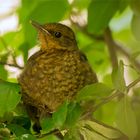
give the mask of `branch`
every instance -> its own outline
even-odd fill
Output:
[[[88,32],[86,26],[79,26],[81,25],[77,23],[72,20],[72,18],[70,18],[70,20],[73,26],[74,25],[76,27],[88,36],[93,39],[94,38],[96,40],[101,41],[105,41],[108,47],[109,52],[112,64],[112,66],[114,69],[118,67],[118,62],[116,52],[114,46],[114,41],[110,30],[108,27],[105,31],[104,36],[100,35],[100,36],[95,35]]]
[[[103,101],[98,104],[94,107],[94,111],[96,111],[98,108],[107,103],[114,99],[114,98],[124,96],[124,93],[119,92],[121,91],[116,90],[115,93],[109,96],[104,99],[103,100]]]
[[[127,86],[127,92],[133,87],[140,82],[140,77],[138,77],[138,78]]]
[[[0,19],[2,20],[8,17],[13,15],[15,13],[15,9],[13,12],[13,9],[11,12],[0,15]],[[12,8],[14,9],[16,8]]]
[[[116,92],[115,90],[115,93],[109,96],[104,99],[102,99],[104,100],[95,106],[94,107],[94,111],[98,110],[96,109],[103,105],[107,103],[116,97],[120,97],[124,95],[124,93],[122,93],[117,90]],[[130,89],[140,82],[140,78],[139,76],[136,80],[131,83],[126,87],[127,91],[127,93],[128,93]]]
[[[8,55],[11,55],[13,60],[13,64],[8,64],[10,63],[0,61],[0,65],[6,65],[19,68],[19,69],[23,69],[23,67],[19,66],[16,60],[16,57],[12,50],[9,49],[7,44],[5,40],[3,40],[5,39],[0,36],[0,40],[2,43],[4,47],[8,53]]]
[[[89,110],[84,113],[81,118],[82,119],[93,118],[91,117],[93,113],[94,112],[99,108],[105,104],[110,102],[111,101],[115,98],[117,97],[121,97],[124,96],[124,93],[119,92],[121,91],[115,90],[113,94],[105,98],[100,102],[94,106],[90,107]]]
[[[112,36],[111,32],[109,28],[106,28],[105,32],[104,33],[104,39],[107,45],[110,56],[113,69],[119,68],[118,67],[118,61],[116,51],[114,45],[115,43]]]
[[[108,37],[109,40],[107,40],[107,38],[106,39],[106,44],[108,41],[108,46],[110,44],[112,46],[114,46],[113,50],[111,50],[112,48],[110,47],[110,53],[113,52],[116,56],[115,50],[120,52],[125,56],[126,56],[128,60],[133,62],[134,66],[138,69],[139,72],[140,70],[140,62],[134,59],[132,59],[131,54],[132,53],[125,49],[127,47],[124,47],[124,46],[117,43],[113,38],[111,34],[111,31],[107,31],[108,30],[110,29],[107,29],[106,32],[104,35],[104,36],[100,36],[102,35],[98,36],[96,35],[88,32],[86,26],[85,24],[85,26],[81,26],[81,25],[75,22],[70,18],[70,20],[72,24],[73,25],[80,30],[85,34],[92,39],[99,41],[105,41],[105,36],[107,36],[107,34],[109,35],[110,33],[110,37]],[[112,65],[117,66],[116,62],[116,58],[113,58],[113,54],[111,57],[112,57]]]
[[[92,39],[94,39],[100,41],[104,41],[104,37],[100,35],[96,35],[91,33],[87,31],[87,27],[86,26],[82,26],[78,23],[73,21],[71,17],[70,18],[71,24],[77,28],[79,30],[80,30],[85,34]]]
[[[59,138],[61,139],[59,140],[62,140],[64,137],[58,129],[54,129],[56,130],[53,130],[49,132],[44,134],[39,135],[35,136],[40,139],[41,138],[43,138],[47,136],[52,134],[58,137]]]
[[[24,68],[16,64],[12,64],[4,62],[1,62],[0,60],[0,65],[9,65],[7,66],[15,67],[19,69],[23,69]]]
[[[120,92],[120,91],[117,90],[113,92],[115,92],[115,93],[103,99],[104,100],[94,106],[93,108],[91,107],[82,117],[82,119],[90,118],[88,117],[91,116],[93,112],[94,112],[99,108],[105,104],[109,102],[115,98],[117,97],[121,97],[125,95],[125,94]],[[136,80],[131,83],[126,87],[127,93],[128,93],[130,89],[140,82],[140,78],[139,76]]]
[[[132,57],[130,56],[132,56],[130,52],[124,48],[127,48],[121,45],[116,42],[114,42],[114,46],[116,49],[118,51],[127,57],[127,60],[128,58],[131,62],[132,60],[136,68],[140,71],[140,62],[134,59],[132,59]]]

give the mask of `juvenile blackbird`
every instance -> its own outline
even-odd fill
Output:
[[[19,82],[21,86],[22,92],[21,90],[23,102],[30,117],[35,124],[34,129],[39,132],[39,120],[43,117],[56,111],[59,106],[66,100],[70,100],[74,98],[76,94],[80,89],[86,85],[91,84],[97,82],[97,78],[91,67],[88,62],[86,56],[78,49],[74,33],[70,28],[65,25],[58,23],[51,23],[43,25],[39,24],[32,20],[32,25],[37,28],[39,34],[39,38],[41,49],[30,57],[27,62],[23,71],[19,77]]]

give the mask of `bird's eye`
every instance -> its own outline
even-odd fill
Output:
[[[59,32],[55,32],[55,37],[60,38],[61,37],[61,33]]]

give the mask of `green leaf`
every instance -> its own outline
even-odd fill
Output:
[[[124,78],[124,68],[123,63],[121,60],[118,68],[113,70],[112,75],[112,81],[114,85],[115,88],[120,91],[123,92],[126,90],[126,86]]]
[[[116,112],[116,123],[118,128],[127,135],[130,139],[131,140],[133,140],[135,137],[137,133],[137,129],[136,118],[131,106],[130,102],[127,96],[125,96],[125,97],[121,99],[118,103],[118,104]]]
[[[66,119],[67,113],[67,108],[68,102],[63,102],[65,103],[61,105],[56,112],[54,112],[51,118],[47,118],[47,117],[42,119],[41,122],[41,126],[43,131],[48,132],[49,132],[57,128],[58,130],[63,125]]]
[[[9,32],[5,34],[4,34],[3,38],[6,43],[8,42],[8,46],[9,44],[10,43],[11,43],[13,39],[17,32]]]
[[[98,140],[96,139],[101,140],[110,140],[101,135],[93,131],[92,133],[89,129],[84,128],[80,130],[81,136],[82,137],[84,138],[82,139],[93,140]]]
[[[43,139],[40,140],[61,140],[54,135],[50,135],[48,136]]]
[[[72,2],[72,6],[74,6],[80,10],[82,10],[88,7],[88,6],[91,1],[92,0],[75,0]]]
[[[76,127],[71,127],[73,128],[70,128],[68,132],[64,135],[64,140],[81,140],[81,138],[78,131],[80,129]]]
[[[93,140],[95,139],[96,140],[128,140],[127,136],[125,135],[117,129],[114,128],[110,126],[104,124],[95,120],[93,121],[86,120],[82,121],[78,124],[82,127],[80,127],[80,132],[82,136],[86,139],[90,140],[94,139]]]
[[[22,30],[14,32],[9,32],[4,35],[3,37],[8,46],[12,46],[10,47],[14,48],[14,50],[19,51],[17,49],[24,41],[24,34]]]
[[[61,127],[64,123],[66,119],[67,114],[67,110],[68,102],[67,101],[65,102],[59,107],[57,111],[53,113],[52,117],[54,121],[57,128]]]
[[[105,0],[107,1],[101,0],[92,0],[92,1],[89,6],[88,9],[88,31],[92,33],[98,33],[104,30],[108,25],[111,19],[117,11],[119,8],[120,4],[120,0]]]
[[[36,137],[30,134],[23,134],[23,135],[15,139],[16,140],[38,140],[35,138]]]
[[[8,58],[9,52],[5,51],[7,52],[1,53],[0,54],[0,61],[5,62],[7,62]]]
[[[37,31],[29,22],[29,20],[27,20],[23,25],[23,27],[24,37],[26,41],[25,41],[21,44],[20,48],[23,47],[25,48],[23,48],[25,53],[25,49],[26,51],[26,52],[32,47],[35,45],[37,38]]]
[[[2,117],[6,111],[7,112],[12,111],[16,106],[19,102],[20,101],[21,95],[18,94],[20,90],[20,88],[18,84],[14,83],[7,82],[0,80],[0,116]]]
[[[38,1],[30,0],[30,2],[27,0],[22,0],[22,4],[21,2],[22,6],[21,6],[18,11],[19,17],[19,21],[22,25],[22,27],[21,25],[22,29],[24,36],[23,35],[24,39],[24,40],[20,45],[20,50],[21,48],[22,46],[24,50],[23,52],[28,52],[29,49],[34,46],[36,42],[36,38],[37,32],[29,22],[31,19],[31,15],[34,10],[40,2],[41,1]],[[37,12],[39,10],[35,11],[36,14]],[[24,56],[26,56],[25,53]]]
[[[120,12],[123,12],[126,7],[128,6],[131,0],[120,0],[120,9],[119,7]]]
[[[139,16],[135,15],[134,14],[131,22],[131,27],[133,34],[138,41],[140,41],[140,27],[139,29],[140,21],[140,14]]]
[[[7,72],[4,66],[5,65],[1,65],[0,63],[0,78],[4,80],[7,80],[8,73]],[[0,61],[3,62],[7,62],[9,53],[7,52],[0,54]]]
[[[0,65],[0,79],[6,80],[8,75],[6,69],[5,71],[4,65]]]
[[[15,116],[11,122],[11,123],[19,125],[28,130],[29,130],[31,126],[31,122],[29,118],[28,117],[20,116]]]
[[[136,138],[135,136],[135,140],[139,140],[140,136],[140,132],[139,134],[140,130],[140,105],[139,100],[140,102],[139,98],[140,100],[140,94],[139,90],[140,92],[140,87],[139,87],[135,89],[134,90],[134,94],[133,92],[134,96],[132,98],[132,108],[134,111],[136,117],[137,125],[138,131],[137,129],[138,132]],[[138,103],[137,101],[138,99]]]
[[[112,78],[112,77],[111,73],[107,74],[103,77],[103,84],[104,82],[107,86],[112,87],[113,87]]]
[[[116,110],[117,101],[116,103],[113,99],[113,101],[111,101],[97,109],[94,113],[94,118],[101,121],[106,123],[107,124],[112,126],[114,123],[114,122],[116,115],[115,108]]]
[[[30,0],[30,2],[27,0],[22,0],[21,2],[21,6],[18,10],[17,13],[18,11],[19,17],[19,21],[20,23],[24,23],[25,21],[29,20],[30,15],[32,11],[33,11],[40,1],[36,0],[37,1],[33,0]]]
[[[3,117],[0,117],[0,123],[5,123],[5,122],[9,123],[13,120],[14,114],[13,112],[7,112],[5,113],[4,113]]]
[[[9,124],[8,123],[7,128],[17,136],[20,136],[24,134],[29,134],[31,132],[25,129],[19,125],[15,124]]]
[[[28,42],[24,42],[24,43],[20,45],[19,50],[21,50],[23,54],[24,61],[26,64],[28,57],[28,51],[31,47]],[[26,49],[25,50],[25,48],[26,48]]]
[[[42,23],[51,22],[57,22],[62,19],[65,14],[67,10],[69,5],[67,0],[51,0],[53,1],[49,0],[42,0],[44,1],[40,1],[31,13],[30,16],[30,18],[39,22],[44,22]]]
[[[112,91],[113,90],[109,88],[109,87],[102,83],[96,83],[94,84],[88,85],[83,88],[79,91],[77,95],[77,99],[78,101],[83,100],[90,100],[97,99],[99,98],[108,96]]]
[[[65,125],[68,127],[73,127],[76,123],[80,117],[81,113],[82,113],[82,109],[80,105],[78,103],[72,102],[68,105],[67,119],[66,117],[66,120]]]
[[[46,132],[47,133],[55,129],[55,123],[53,119],[51,118],[46,118],[48,117],[44,118],[41,120],[41,124],[42,130]]]

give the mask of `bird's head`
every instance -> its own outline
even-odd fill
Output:
[[[72,29],[65,25],[58,23],[50,23],[42,25],[34,21],[31,21],[31,23],[34,27],[38,29],[39,35],[39,40],[41,44],[41,49],[45,50],[46,49],[56,48],[57,49],[77,49],[77,45],[74,33],[72,30]]]

